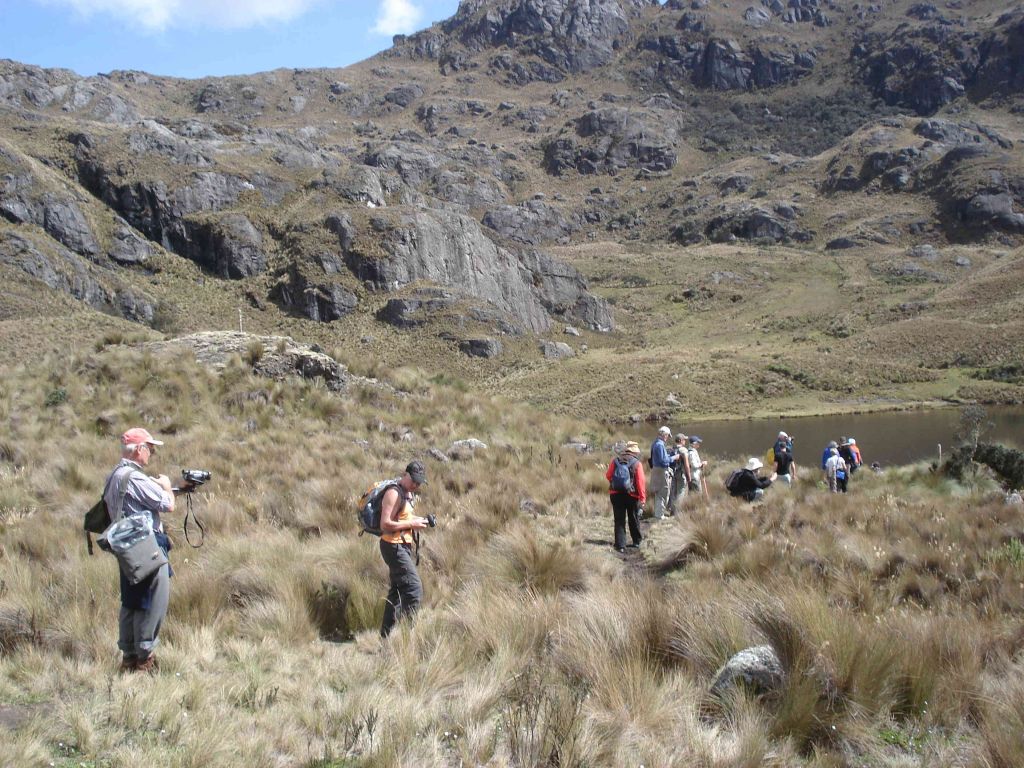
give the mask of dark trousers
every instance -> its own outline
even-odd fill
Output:
[[[383,638],[388,636],[399,619],[410,617],[418,609],[423,597],[423,590],[416,566],[412,546],[405,544],[394,544],[381,540],[380,545],[381,555],[389,570],[390,587],[388,592],[380,634]]]
[[[626,493],[614,493],[610,495],[614,518],[614,544],[617,549],[625,548],[625,527],[628,520],[630,536],[634,545],[639,545],[642,539],[637,516],[638,500]]]

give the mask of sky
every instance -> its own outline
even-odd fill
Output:
[[[64,67],[86,76],[118,70],[140,70],[152,74],[191,78],[261,72],[279,68],[341,67],[364,59],[391,46],[393,35],[413,32],[454,15],[459,0],[0,0],[0,57],[45,67]]]

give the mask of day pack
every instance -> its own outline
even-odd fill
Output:
[[[631,494],[635,493],[636,489],[634,477],[634,466],[638,461],[635,459],[624,459],[616,457],[614,461],[614,466],[610,481],[610,490],[618,492],[625,492]]]
[[[766,451],[764,458],[764,465],[769,468],[776,460],[775,455],[775,451],[774,446]]]
[[[725,482],[725,488],[733,495],[737,495],[740,491],[740,479],[743,473],[743,469],[733,470]]]
[[[377,482],[363,493],[358,502],[357,516],[362,532],[367,532],[379,537],[382,533],[380,528],[381,510],[381,501],[386,490],[390,487],[396,487],[399,491],[400,503],[404,506],[404,495],[399,484],[401,477]]]
[[[112,517],[105,501],[106,491],[106,486],[100,500],[84,514],[83,528],[87,544],[88,553],[92,555],[94,551],[92,539],[90,534],[102,534],[111,526]],[[118,516],[126,494],[131,469],[122,472],[118,480],[117,494]]]

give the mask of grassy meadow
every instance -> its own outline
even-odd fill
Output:
[[[1000,768],[1024,766],[1024,517],[984,472],[959,485],[921,466],[855,475],[848,496],[829,495],[809,477],[792,489],[770,488],[764,503],[753,507],[728,498],[721,484],[732,465],[712,463],[709,503],[690,499],[675,517],[647,525],[643,548],[623,558],[614,552],[604,472],[614,436],[603,427],[471,392],[456,379],[401,368],[388,374],[394,389],[363,382],[338,395],[316,381],[262,379],[250,372],[256,347],[216,375],[189,359],[167,360],[122,343],[115,333],[102,342],[8,367],[0,385],[0,514],[0,765],[9,766],[538,766],[960,766]],[[116,564],[103,552],[89,558],[79,526],[118,456],[118,434],[139,423],[166,441],[149,470],[174,476],[184,467],[209,468],[214,478],[194,499],[208,530],[204,546],[193,550],[182,537],[183,499],[167,521],[174,541],[172,593],[155,675],[118,675]],[[398,472],[412,456],[425,458],[430,476],[418,509],[438,516],[438,528],[424,533],[420,570],[427,596],[421,614],[382,645],[377,635],[388,578],[374,538],[357,536],[353,501],[371,482]],[[708,691],[717,670],[735,651],[769,642],[786,668],[785,684],[776,694],[760,698],[740,689],[715,698]],[[597,445],[594,454],[579,454],[564,443],[579,436]],[[478,437],[487,449],[449,451],[453,441]],[[431,447],[451,453],[448,464],[428,456]]]

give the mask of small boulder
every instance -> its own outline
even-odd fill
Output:
[[[502,344],[499,340],[487,337],[488,338],[477,338],[465,339],[459,342],[459,348],[465,354],[472,357],[493,358],[502,354],[503,350]]]
[[[742,650],[729,659],[716,674],[710,690],[712,694],[721,694],[737,683],[741,683],[759,694],[771,693],[779,688],[785,679],[784,671],[777,654],[770,645],[762,645]]]

